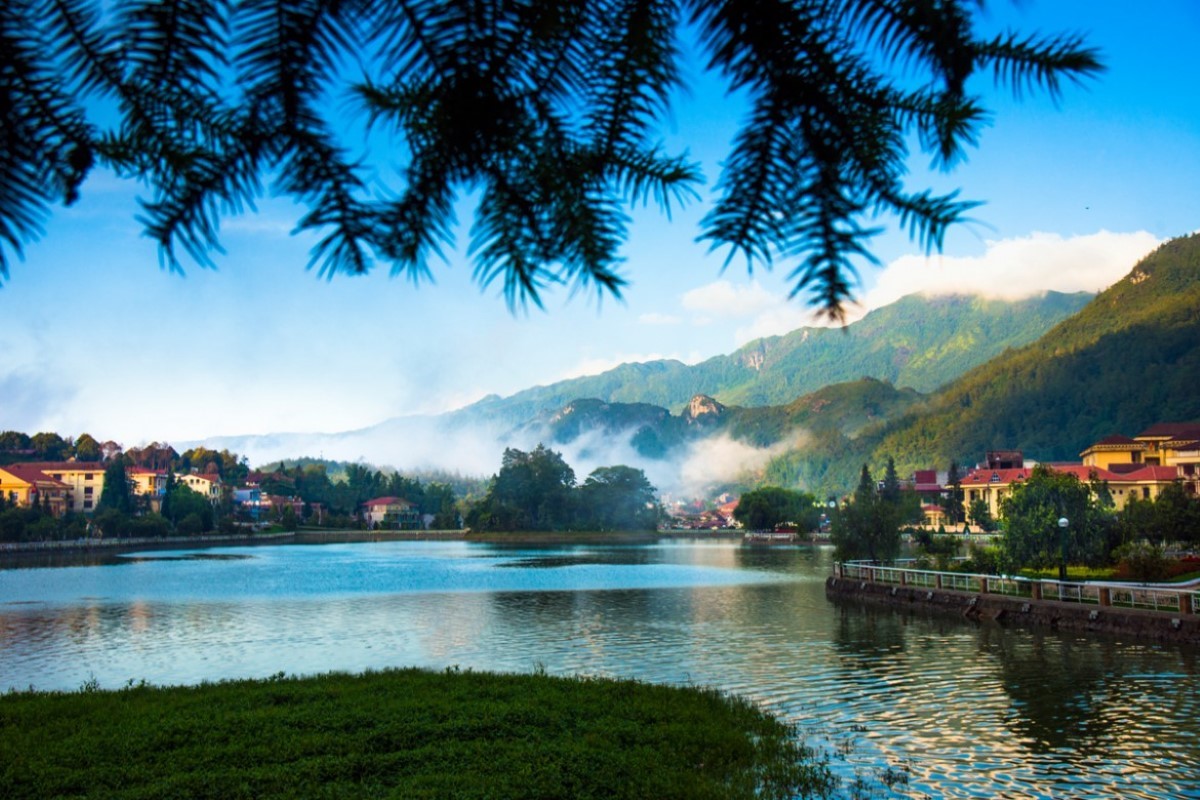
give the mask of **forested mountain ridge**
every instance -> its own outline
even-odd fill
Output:
[[[1093,295],[1052,293],[1017,301],[991,300],[976,296],[907,296],[843,328],[804,327],[783,335],[756,340],[727,355],[716,356],[693,366],[670,360],[624,364],[598,375],[581,377],[527,389],[505,398],[490,397],[451,415],[465,421],[489,420],[515,427],[544,414],[554,414],[580,398],[591,398],[608,403],[645,403],[669,409],[679,408],[696,395],[708,395],[725,404],[745,407],[785,405],[822,387],[868,377],[927,393],[995,355],[1035,340],[1056,323],[1081,309]]]
[[[1200,419],[1200,393],[1195,390],[1200,370],[1200,233],[1168,241],[1137,264],[1126,277],[1096,297],[1085,309],[1055,326],[1037,341],[973,369],[935,393],[925,407],[890,425],[869,450],[870,463],[880,463],[891,454],[902,469],[978,461],[989,448],[1019,448],[1035,460],[1077,460],[1082,449],[1113,432],[1133,435],[1156,422]]]
[[[749,407],[727,406],[705,395],[696,395],[677,414],[650,404],[609,403],[596,399],[580,399],[553,413],[544,414],[509,433],[506,438],[548,442],[557,446],[568,445],[580,439],[626,440],[640,457],[651,460],[671,460],[680,457],[689,444],[709,438],[724,436],[753,448],[778,448],[801,443],[806,451],[822,448],[832,453],[843,452],[862,431],[880,426],[899,417],[923,400],[923,395],[911,389],[898,389],[886,382],[865,378],[856,381],[828,386],[781,406]],[[743,476],[743,480],[752,482],[755,476]]]

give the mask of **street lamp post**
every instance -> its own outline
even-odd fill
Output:
[[[1069,521],[1065,516],[1059,518],[1057,523],[1059,531],[1060,551],[1059,580],[1064,583],[1067,578],[1067,555],[1068,551],[1067,538],[1067,532],[1069,525]]]

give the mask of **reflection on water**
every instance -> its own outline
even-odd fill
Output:
[[[179,555],[169,555],[165,554],[157,555],[136,554],[132,555],[122,555],[117,557],[130,562],[165,561],[229,561],[250,559],[252,556],[245,554],[196,552]]]
[[[715,685],[747,696],[834,747],[836,769],[846,778],[892,765],[908,774],[893,794],[908,797],[1200,797],[1200,668],[1195,651],[983,624],[828,602],[824,596],[828,551],[799,548],[745,548],[732,544],[667,543],[642,547],[494,547],[459,543],[394,543],[233,548],[127,559],[125,565],[0,571],[0,687],[74,688],[93,676],[105,687],[143,679],[157,683],[187,683],[223,678],[409,665],[634,677],[657,682]]]

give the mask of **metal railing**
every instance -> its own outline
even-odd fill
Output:
[[[1194,587],[1141,586],[1101,582],[1067,582],[1050,579],[1033,579],[1016,576],[940,571],[904,566],[905,561],[884,565],[861,561],[835,562],[834,569],[836,577],[852,580],[925,589],[944,590],[1100,606],[1141,609],[1183,616],[1200,615],[1200,588]]]

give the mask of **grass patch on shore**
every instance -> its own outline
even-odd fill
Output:
[[[826,796],[835,784],[824,762],[795,738],[794,730],[745,701],[713,690],[659,686],[634,681],[408,670],[225,682],[189,687],[134,686],[112,692],[86,686],[77,692],[11,692],[0,697],[0,798],[211,798],[215,800],[300,798],[781,798]]]

